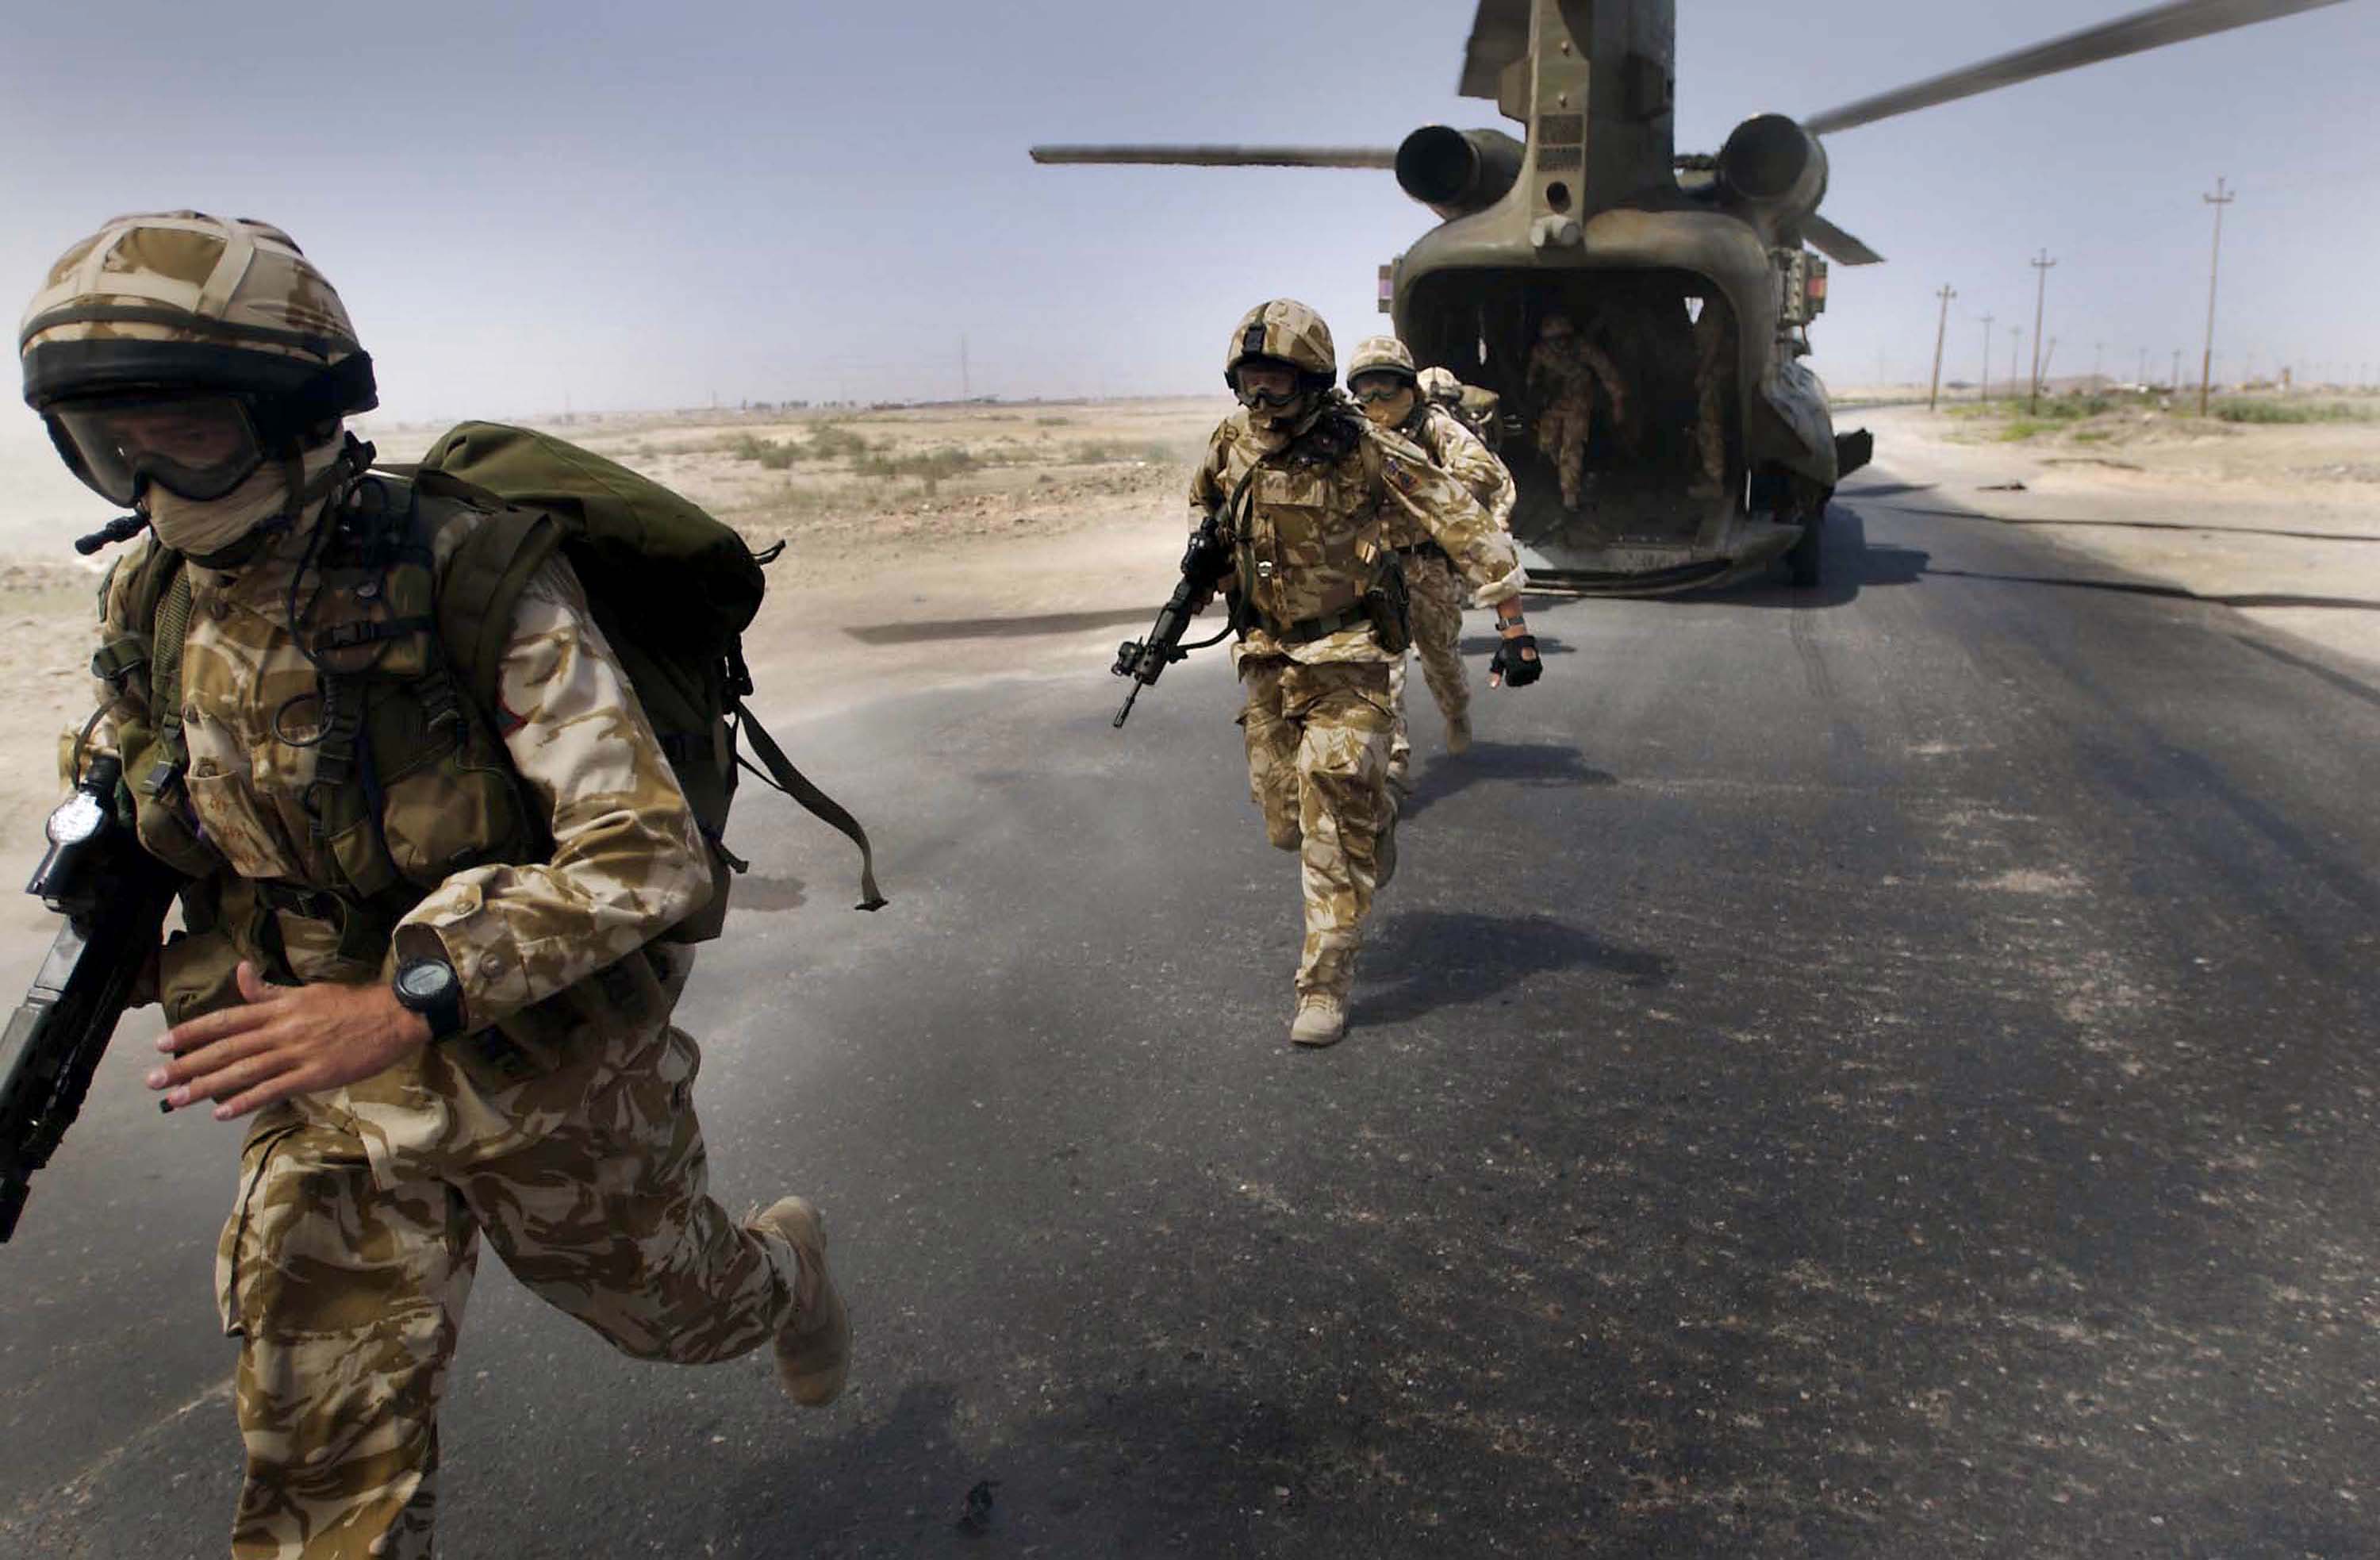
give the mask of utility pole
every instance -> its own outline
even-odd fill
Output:
[[[2208,315],[2203,367],[2199,415],[2203,418],[2207,414],[2212,372],[2212,345],[2216,316],[2216,282],[2219,272],[2219,254],[2224,208],[2236,200],[2236,194],[2228,191],[2224,178],[2218,177],[2216,190],[2201,198],[2215,208],[2214,238],[2211,253]]]
[[[1937,325],[1937,341],[1934,362],[1932,386],[1929,392],[1929,412],[1936,409],[1940,384],[1942,357],[1947,333],[1948,304],[1957,296],[1954,290],[1946,283],[1937,294],[1942,302]]]
[[[2173,350],[2171,372],[2168,384],[2169,393],[2179,396],[2181,383],[2180,379],[2181,349],[2178,347]]]
[[[2031,263],[2037,273],[2036,317],[2034,331],[2035,348],[2028,404],[2028,414],[2036,411],[2041,386],[2041,347],[2047,271],[2059,262],[2049,257],[2045,247]]]
[[[962,401],[971,399],[971,389],[967,337],[963,332],[959,345],[959,363],[962,380]]]
[[[2095,352],[2094,364],[2091,391],[2095,394],[2099,391],[2103,378],[2102,369],[2104,360],[2104,343],[2094,341]]]
[[[1981,383],[1979,389],[1979,402],[1988,404],[1988,384],[1993,341],[1994,315],[1987,314],[1983,317],[1985,337]]]

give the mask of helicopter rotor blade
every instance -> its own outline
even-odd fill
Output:
[[[1290,166],[1368,169],[1393,169],[1396,158],[1395,148],[1233,145],[1038,145],[1028,149],[1033,162],[1045,165],[1137,165],[1228,166]]]
[[[1809,244],[1838,263],[1850,266],[1881,263],[1885,258],[1860,239],[1815,213],[1802,221],[1803,236]]]
[[[2339,3],[2336,0],[2176,0],[1805,118],[1802,125],[1815,136],[1831,133],[2085,66]]]

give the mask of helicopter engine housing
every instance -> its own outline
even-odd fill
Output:
[[[1524,146],[1516,139],[1494,129],[1458,130],[1447,126],[1427,126],[1411,132],[1396,150],[1394,175],[1403,191],[1447,220],[1481,211],[1501,200],[1518,181],[1524,157]]]
[[[1823,146],[1794,119],[1772,113],[1746,120],[1731,132],[1718,157],[1718,179],[1729,203],[1742,208],[1773,231],[1791,229],[1816,211],[1828,189],[1828,164]]]

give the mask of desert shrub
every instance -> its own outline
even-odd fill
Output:
[[[856,476],[884,481],[918,481],[929,496],[936,494],[942,481],[979,468],[982,462],[972,451],[954,446],[947,446],[900,456],[877,454],[861,457],[853,464]]]
[[[870,455],[877,448],[863,436],[833,422],[822,422],[811,431],[808,452],[811,457],[823,460],[846,459],[856,461]]]
[[[721,447],[737,458],[757,462],[766,469],[778,470],[785,469],[803,457],[804,451],[789,442],[765,440],[749,433],[734,435]]]
[[[2212,408],[2214,416],[2224,422],[2246,424],[2302,424],[2371,421],[2380,415],[2374,408],[2338,402],[2235,399],[2216,403]]]

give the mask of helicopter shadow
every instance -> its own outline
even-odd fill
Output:
[[[1436,757],[1422,772],[1410,794],[1399,805],[1400,819],[1409,820],[1427,810],[1431,806],[1481,784],[1503,784],[1540,789],[1608,788],[1620,784],[1615,774],[1587,765],[1578,749],[1553,744],[1476,742],[1464,755]]]
[[[1501,917],[1468,912],[1420,910],[1389,916],[1367,952],[1366,967],[1390,977],[1376,985],[1368,980],[1356,1015],[1366,1024],[1395,1022],[1487,1002],[1537,976],[1574,969],[1594,969],[1619,977],[1633,989],[1658,989],[1671,983],[1676,962],[1666,954],[1609,940],[1592,932],[1540,915]]]
[[[1813,588],[1795,587],[1784,580],[1780,567],[1750,583],[1687,592],[1658,599],[1680,603],[1722,603],[1738,606],[1803,610],[1831,608],[1851,604],[1865,588],[1918,584],[1929,572],[1931,555],[1923,549],[1869,542],[1860,510],[1839,502],[1829,506],[1821,539],[1820,583]]]

